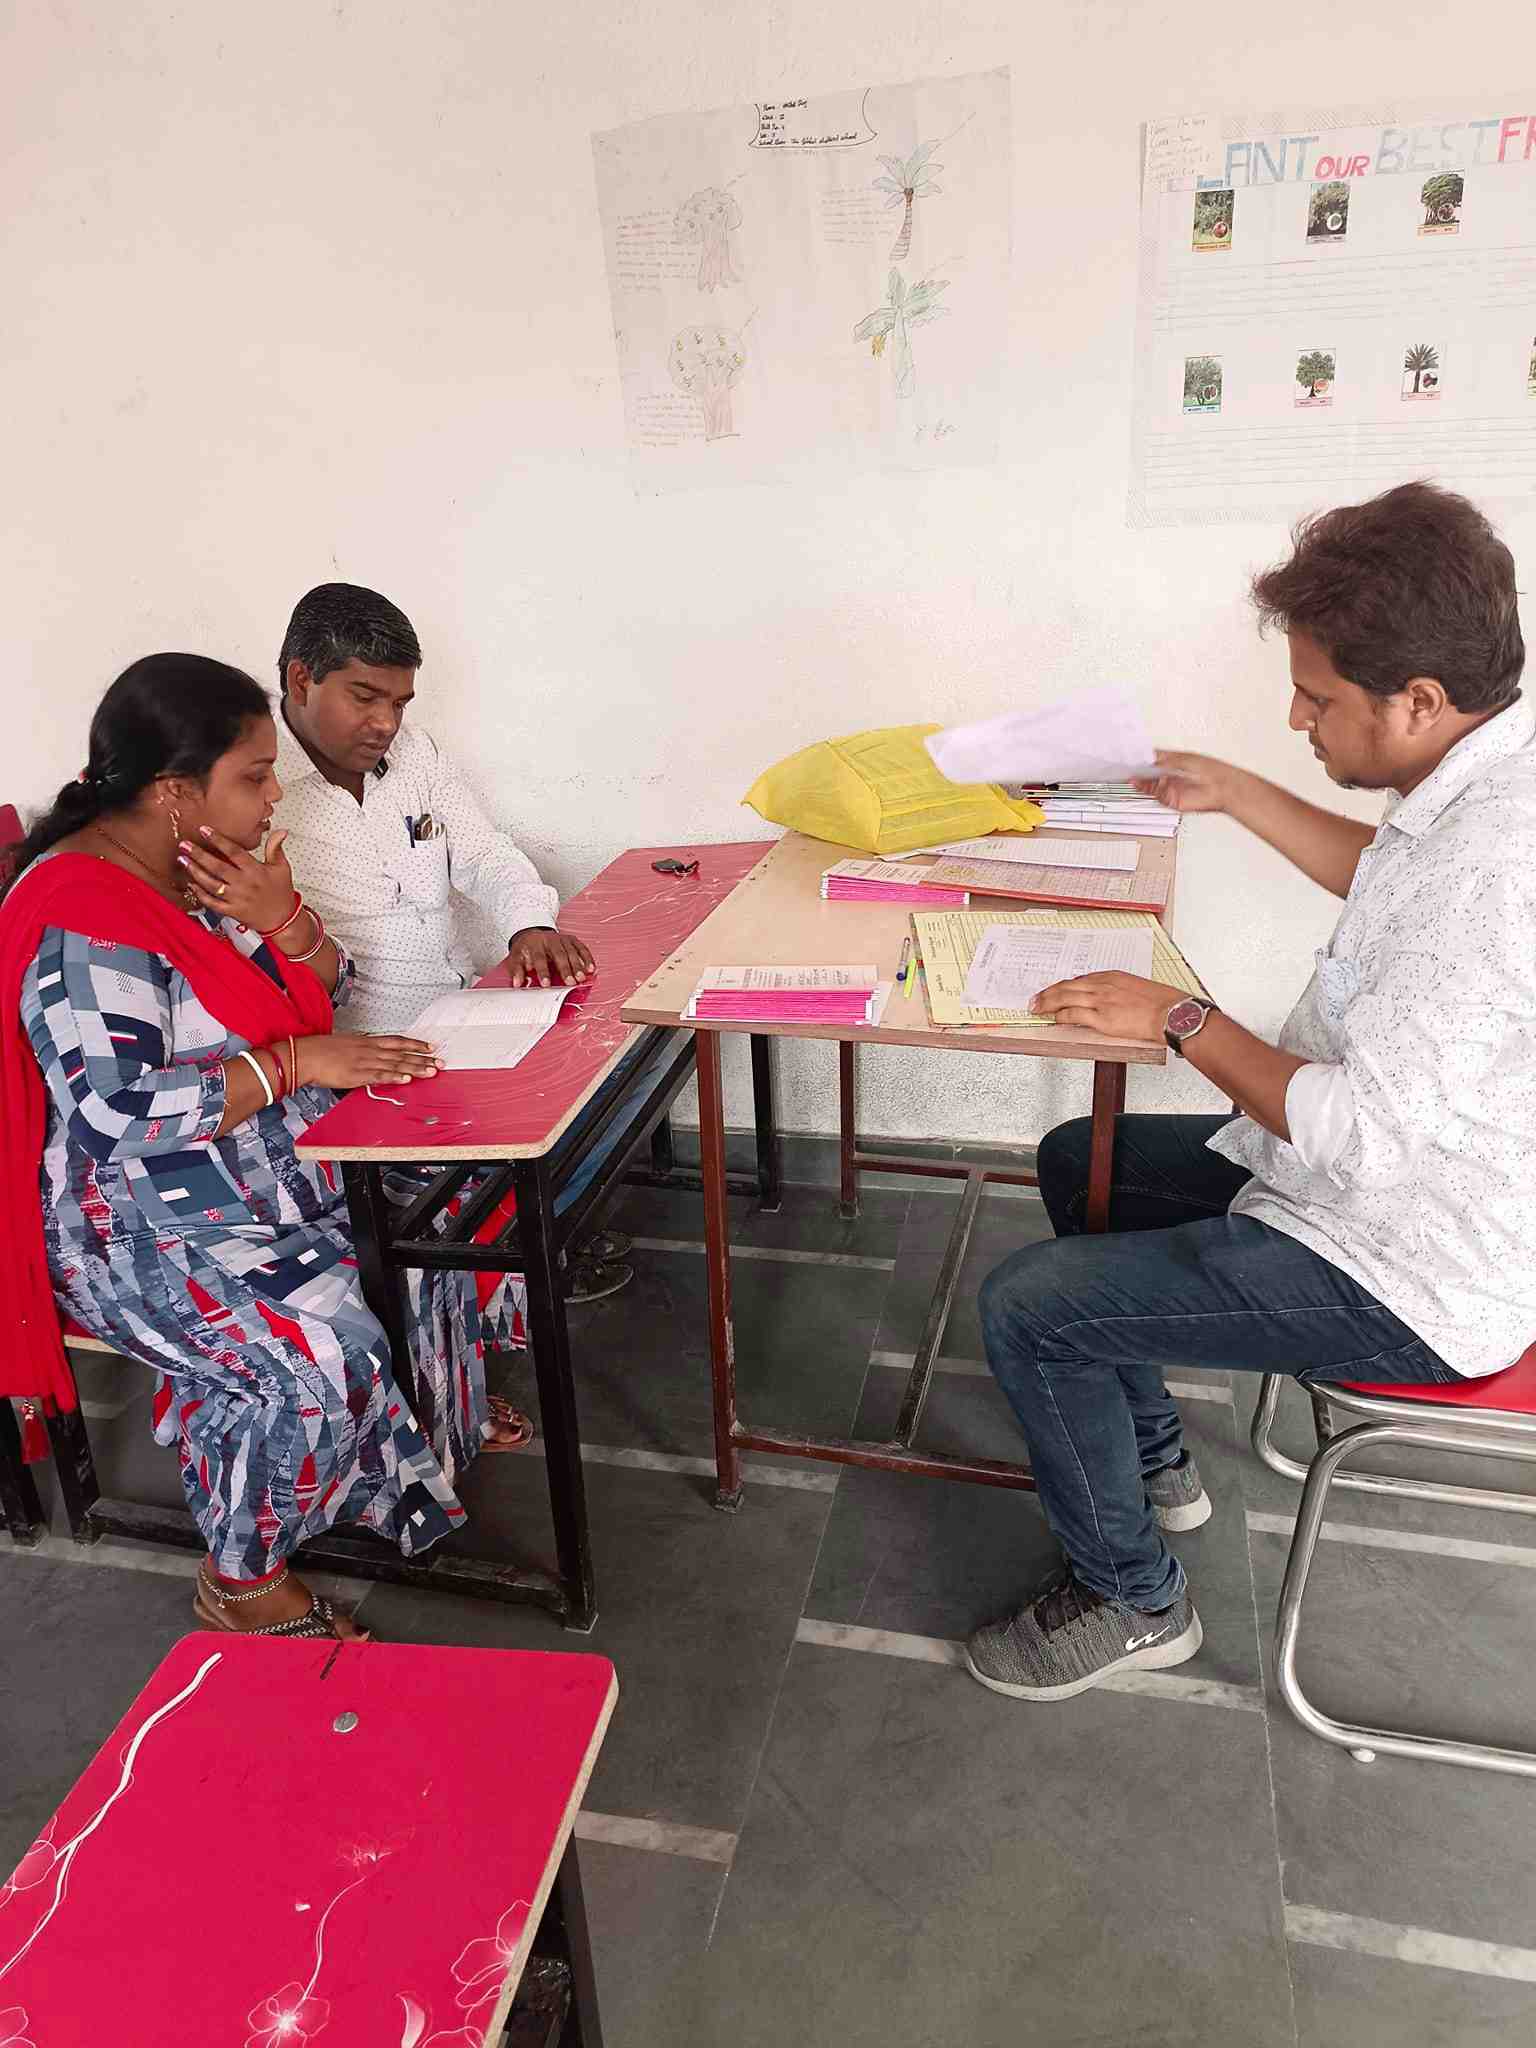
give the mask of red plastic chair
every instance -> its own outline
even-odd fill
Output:
[[[1265,1375],[1251,1430],[1252,1445],[1268,1468],[1305,1482],[1279,1601],[1276,1653],[1277,1678],[1282,1697],[1302,1724],[1321,1739],[1346,1748],[1362,1763],[1387,1753],[1536,1778],[1536,1753],[1344,1723],[1322,1713],[1303,1692],[1295,1669],[1302,1603],[1321,1531],[1328,1493],[1332,1486],[1535,1515],[1536,1497],[1383,1474],[1342,1474],[1341,1468],[1361,1452],[1392,1442],[1428,1449],[1536,1462],[1536,1344],[1515,1364],[1500,1373],[1450,1384],[1320,1384],[1310,1388],[1319,1446],[1308,1467],[1279,1452],[1270,1440],[1283,1375]],[[1334,1410],[1364,1419],[1340,1432],[1333,1430]]]

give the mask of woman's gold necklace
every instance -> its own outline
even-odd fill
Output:
[[[167,878],[161,877],[142,856],[111,832],[97,820],[92,828],[136,864],[158,887],[165,888]],[[200,907],[188,884],[183,882],[175,885],[189,909],[194,911]]]

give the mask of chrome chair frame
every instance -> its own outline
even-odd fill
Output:
[[[1311,1387],[1320,1448],[1307,1468],[1275,1451],[1269,1440],[1283,1375],[1265,1375],[1250,1432],[1255,1451],[1269,1468],[1305,1481],[1279,1600],[1275,1660],[1280,1694],[1301,1724],[1322,1740],[1347,1749],[1360,1763],[1387,1754],[1536,1778],[1536,1753],[1342,1722],[1322,1713],[1303,1692],[1295,1666],[1303,1600],[1321,1532],[1328,1493],[1333,1485],[1529,1514],[1536,1511],[1536,1501],[1527,1496],[1378,1475],[1340,1475],[1340,1468],[1364,1450],[1391,1443],[1536,1463],[1536,1415],[1394,1399],[1336,1386]],[[1332,1429],[1334,1407],[1365,1419],[1337,1433]]]

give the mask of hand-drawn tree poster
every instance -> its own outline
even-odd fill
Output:
[[[1536,466],[1536,91],[1385,110],[1186,117],[1146,124],[1129,520],[1134,526],[1284,519],[1426,476],[1492,507],[1530,501]]]
[[[632,475],[642,491],[789,478],[853,466],[923,467],[988,461],[995,457],[1009,301],[1011,151],[1009,73],[1000,71],[656,118],[594,136],[594,154]]]

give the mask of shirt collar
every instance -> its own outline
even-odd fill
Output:
[[[1525,749],[1536,735],[1536,708],[1524,696],[1457,742],[1434,771],[1391,810],[1384,822],[1414,838],[1427,831],[1469,783],[1500,761]]]
[[[277,744],[276,773],[285,791],[297,785],[308,776],[322,782],[328,782],[305,750],[287,722],[285,697],[281,702],[276,720]],[[390,764],[387,753],[369,774],[380,782],[389,772]]]

